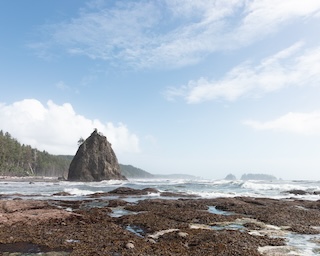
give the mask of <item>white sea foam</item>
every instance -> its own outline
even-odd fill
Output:
[[[262,191],[269,190],[285,191],[294,190],[303,190],[307,189],[303,186],[295,184],[289,184],[265,182],[263,184],[260,180],[260,182],[251,181],[247,181],[242,184],[242,187],[247,189],[251,189],[255,191],[259,191],[264,190]]]
[[[70,193],[71,195],[80,196],[84,196],[96,193],[96,191],[88,190],[84,190],[76,188],[68,188],[64,189],[64,192]]]
[[[163,185],[172,185],[187,184],[196,182],[195,180],[185,179],[166,179],[160,178],[162,179],[129,179],[129,182],[136,185],[158,185],[156,186]]]
[[[102,181],[93,183],[93,185],[99,185],[97,186],[104,185],[111,185],[118,186],[127,184],[129,182],[126,180],[104,180]]]

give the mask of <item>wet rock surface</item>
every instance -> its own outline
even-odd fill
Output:
[[[261,231],[267,225],[285,226],[285,231],[312,235],[320,230],[313,227],[320,226],[320,201],[284,200],[276,200],[261,198],[238,197],[234,198],[199,199],[182,197],[176,200],[166,199],[151,199],[141,200],[134,203],[119,199],[88,198],[84,200],[73,201],[61,200],[44,201],[28,200],[0,200],[0,250],[4,256],[9,254],[13,245],[30,246],[41,252],[57,252],[53,255],[185,255],[261,255],[258,248],[270,246],[286,246],[285,240],[267,235],[253,235],[253,231]],[[114,207],[120,207],[136,214],[124,215],[116,217],[109,216]],[[233,214],[213,213],[208,210],[213,206],[224,211],[232,212]],[[121,197],[130,196],[128,190],[118,188],[118,192]],[[236,223],[239,229],[228,229],[231,223]],[[142,195],[149,190],[140,190]],[[136,196],[139,191],[131,191]]]
[[[295,189],[293,190],[286,191],[283,193],[287,194],[302,195],[319,195],[320,193],[320,191],[311,191],[313,192],[303,190]]]
[[[301,233],[301,234],[320,233],[320,231],[310,230],[312,226],[320,226],[320,200],[316,201],[292,200],[279,200],[263,198],[236,197],[238,198],[220,199],[213,200],[218,209],[230,211],[240,214],[251,216],[260,221],[266,223],[278,226],[294,226],[300,228],[293,228]]]
[[[49,256],[51,251],[52,251],[52,247],[51,249],[45,246],[39,245],[34,244],[26,242],[16,242],[18,243],[4,244],[0,244],[0,252],[6,252],[5,255],[13,255],[17,256],[21,254],[37,254],[41,253]],[[56,253],[55,254],[51,254],[52,256],[55,255],[55,256],[62,255],[66,255],[71,252],[59,252],[59,248],[55,248]]]
[[[120,187],[108,192],[108,194],[125,195],[146,195],[152,193],[159,193],[159,191],[155,189],[151,188],[139,189],[135,189],[127,187]]]

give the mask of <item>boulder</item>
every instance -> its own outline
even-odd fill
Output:
[[[95,130],[80,146],[70,165],[69,169],[68,178],[69,181],[87,181],[118,180],[126,180],[125,176],[122,175],[120,169],[118,161],[116,156],[111,146],[106,137],[101,134],[95,129]]]

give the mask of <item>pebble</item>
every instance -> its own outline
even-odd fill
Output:
[[[125,247],[128,249],[133,249],[135,247],[133,243],[132,242],[128,242]]]
[[[156,242],[154,239],[150,238],[149,237],[146,241],[150,243],[151,243],[155,244]]]
[[[184,232],[179,232],[178,234],[179,236],[184,238],[188,236],[188,233]]]

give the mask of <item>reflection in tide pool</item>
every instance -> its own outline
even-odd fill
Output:
[[[288,244],[288,245],[293,247],[297,249],[301,252],[304,253],[300,255],[306,255],[311,256],[320,255],[320,235],[304,235],[292,233],[291,233],[287,236]]]
[[[108,214],[112,217],[118,218],[119,217],[127,215],[136,214],[138,213],[126,210],[122,207],[116,207],[112,209],[112,213]]]
[[[220,210],[215,207],[217,206],[209,206],[208,212],[209,211],[211,213],[219,215],[233,215],[233,213],[231,212]]]

